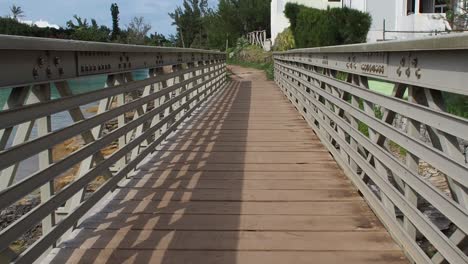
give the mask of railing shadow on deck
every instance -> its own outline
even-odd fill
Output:
[[[216,173],[216,168],[209,168],[216,162],[210,152],[223,149],[224,142],[229,142],[229,134],[222,133],[225,123],[236,119],[230,110],[239,106],[242,111],[250,108],[251,83],[234,80],[225,89],[217,102],[204,113],[187,123],[162,149],[170,148],[172,152],[160,151],[145,165],[124,188],[120,189],[115,199],[122,199],[110,201],[100,212],[89,218],[80,226],[81,230],[71,242],[101,249],[107,247],[121,250],[99,250],[61,249],[53,262],[62,262],[89,263],[94,262],[109,263],[129,261],[135,263],[147,263],[153,261],[164,263],[182,263],[220,261],[224,263],[236,263],[236,255],[234,251],[238,243],[239,218],[241,209],[240,203],[234,203],[241,200],[244,164],[235,163],[236,181],[226,181],[214,190],[223,191],[228,190],[230,194],[225,201],[204,197],[204,190],[211,187],[204,184],[204,180],[213,180],[223,172]],[[247,134],[248,118],[237,121],[236,131],[244,131],[236,134],[235,142],[226,143],[236,145],[237,160],[243,161]],[[201,241],[196,244],[187,244],[187,240],[193,242],[196,235],[216,230],[231,231],[233,236],[229,240]],[[207,202],[215,206],[220,212],[227,202],[232,202],[229,207],[229,214],[222,215],[222,222],[203,221],[210,218],[203,203]],[[222,253],[214,251],[201,251],[214,243],[226,250]],[[136,249],[163,249],[157,251]],[[63,245],[67,247],[67,241]]]

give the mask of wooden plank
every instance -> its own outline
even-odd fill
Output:
[[[241,136],[245,138],[250,140],[245,141],[254,141],[253,139],[263,136],[278,136],[282,135],[284,137],[286,132],[287,137],[280,140],[269,140],[273,142],[276,141],[296,141],[295,138],[303,137],[313,141],[319,141],[315,134],[310,131],[304,131],[300,129],[296,129],[292,128],[280,130],[269,129],[268,131],[257,129],[251,129],[247,126],[243,126],[239,125],[236,129],[228,129],[208,128],[185,131],[178,135],[176,139],[181,140],[190,138],[194,137],[209,136],[216,136],[225,138],[232,137]],[[215,140],[216,143],[219,140]]]
[[[114,199],[133,200],[159,200],[182,201],[270,201],[332,201],[336,200],[345,201],[360,200],[361,198],[356,191],[339,189],[317,190],[244,190],[240,184],[237,189],[226,190],[214,189],[187,190],[169,191],[164,190],[158,191],[151,188],[120,188],[119,192],[115,195]]]
[[[304,123],[299,120],[296,122],[279,123],[270,122],[256,123],[252,122],[246,123],[242,121],[220,122],[211,121],[207,122],[201,122],[194,124],[188,125],[183,129],[192,130],[190,131],[197,130],[215,129],[218,130],[238,130],[242,129],[255,130],[290,130],[307,129]]]
[[[271,171],[214,171],[180,170],[158,170],[150,173],[140,173],[134,176],[133,179],[141,179],[145,181],[157,179],[163,181],[167,179],[175,178],[179,180],[189,180],[194,178],[199,179],[238,180],[276,180],[274,179],[283,180],[317,180],[321,179],[325,180],[342,179],[347,179],[342,172],[334,170],[326,171],[292,171],[279,172]]]
[[[261,141],[266,142],[276,141],[291,142],[297,142],[312,141],[319,142],[317,138],[311,135],[292,134],[287,137],[281,133],[277,134],[259,134],[248,136],[248,138],[246,134],[226,135],[197,135],[195,134],[168,140],[168,141],[173,142],[179,142],[189,140],[195,140],[214,141],[245,142]]]
[[[164,215],[147,213],[143,214],[131,214],[115,213],[107,214],[99,213],[87,219],[79,228],[101,230],[113,230],[127,228],[134,230],[188,230],[227,231],[231,230],[254,231],[319,231],[323,232],[328,231],[384,231],[383,227],[378,221],[376,217],[366,216],[318,216],[286,215],[189,215],[182,213],[168,214]]]
[[[272,163],[283,164],[288,163],[295,164],[300,163],[305,164],[312,160],[315,162],[326,161],[333,161],[333,159],[328,152],[270,152],[217,152],[213,151],[209,152],[187,152],[172,151],[170,152],[165,152],[159,157],[160,161],[153,164],[158,165],[164,162],[175,163],[183,163],[187,164],[196,163],[202,163],[206,164],[217,163],[221,163],[225,164],[230,163]]]
[[[243,151],[248,152],[329,152],[321,145],[314,144],[304,145],[299,144],[295,145],[287,144],[283,144],[286,146],[276,146],[266,145],[270,142],[264,142],[266,146],[256,146],[253,144],[251,144],[244,146],[237,144],[228,144],[222,145],[213,143],[197,144],[191,144],[186,142],[182,144],[176,144],[162,147],[158,148],[158,151],[190,151],[219,152],[223,152],[227,151],[232,152],[239,152]],[[231,143],[230,141],[225,143]]]
[[[333,161],[329,161],[315,162],[312,160],[305,164],[260,164],[252,164],[248,163],[244,164],[228,164],[218,163],[206,164],[203,162],[196,164],[194,163],[189,166],[185,166],[184,164],[171,164],[167,163],[157,166],[152,165],[148,166],[142,166],[140,170],[146,170],[151,172],[168,170],[177,171],[181,170],[186,171],[201,171],[199,170],[208,171],[231,171],[254,172],[276,172],[280,173],[285,172],[337,172],[338,168],[337,164]]]
[[[127,249],[131,248],[136,250],[145,249],[198,250],[269,250],[318,251],[328,250],[341,251],[352,251],[356,250],[363,251],[394,251],[399,249],[386,232],[321,232],[257,231],[252,232],[244,231],[171,231],[134,230],[127,228],[116,230],[101,230],[97,231],[78,229],[73,232],[76,234],[75,239],[62,243],[61,248],[91,248],[100,249],[104,248],[113,249]]]
[[[343,216],[366,215],[374,215],[364,201],[331,201],[309,202],[249,202],[245,201],[241,202],[211,201],[192,201],[188,204],[176,203],[161,203],[160,201],[144,200],[110,200],[108,204],[102,208],[96,209],[91,215],[97,213],[131,213],[136,214],[141,213],[172,214],[178,210],[183,206],[185,214],[206,214],[213,215],[217,214],[242,215],[304,215],[327,216]]]
[[[313,263],[328,264],[335,264],[339,263],[356,264],[368,263],[379,264],[399,264],[408,263],[400,251],[315,251],[311,252],[265,251],[197,251],[179,250],[175,251],[153,250],[113,249],[72,249],[66,248],[54,253],[55,259],[50,263],[55,264],[70,263],[68,264],[89,263],[101,264],[114,263],[140,263],[159,264],[166,263],[183,264],[194,264],[203,263],[207,264],[230,263],[256,264],[260,263],[279,264],[289,263],[300,264],[310,264],[313,259]]]
[[[229,179],[201,179],[201,176],[192,176],[192,178],[181,180],[182,179],[160,178],[131,179],[129,183],[124,186],[139,188],[143,187],[155,189],[178,190],[222,189],[239,189],[241,185],[242,190],[312,190],[335,189],[350,190],[349,182],[345,181],[341,178],[335,179],[300,180],[284,179],[283,180],[277,179],[248,180],[242,179],[235,180]]]

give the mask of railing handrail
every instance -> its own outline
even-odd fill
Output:
[[[45,50],[68,51],[92,51],[115,52],[169,52],[188,53],[193,52],[209,54],[223,54],[225,53],[217,50],[196,49],[192,48],[168,47],[142,45],[115,43],[101,42],[85,41],[62,39],[31,37],[0,34],[0,50]]]
[[[0,88],[17,86],[69,79],[92,75],[113,73],[152,68],[164,66],[175,65],[181,62],[190,63],[201,61],[221,59],[225,57],[225,52],[182,48],[173,48],[107,43],[28,37],[0,35],[0,54],[3,58],[0,62]]]
[[[275,55],[301,53],[341,53],[364,52],[386,52],[409,51],[445,50],[463,50],[468,49],[468,34],[460,33],[461,34],[456,34],[444,36],[428,37],[424,37],[408,40],[395,40],[383,42],[368,43],[343,45],[296,49],[279,52],[274,52]]]

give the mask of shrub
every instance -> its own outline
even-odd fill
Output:
[[[239,65],[244,67],[260,69],[265,71],[268,79],[271,80],[273,79],[273,64],[272,55],[270,52],[266,52],[260,47],[254,45],[250,45],[245,38],[238,38],[236,47],[228,49],[228,53],[229,55],[228,60],[228,64],[232,64]]]
[[[348,44],[361,43],[366,41],[367,34],[370,28],[372,20],[370,15],[357,10],[346,8],[333,8],[325,10],[321,10],[292,3],[287,3],[285,10],[285,15],[290,20],[291,28],[295,41],[296,47],[300,48],[324,46]]]
[[[295,47],[295,43],[294,36],[290,28],[287,28],[281,33],[276,37],[274,47],[273,45],[273,50],[278,51],[284,51],[292,49],[296,48]]]

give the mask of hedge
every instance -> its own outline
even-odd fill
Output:
[[[284,51],[292,49],[296,48],[295,47],[295,41],[294,36],[290,28],[286,28],[282,33],[278,34],[274,42],[273,50],[276,51]]]
[[[324,46],[338,45],[360,43],[366,42],[366,38],[372,22],[372,18],[369,14],[354,9],[346,8],[329,8],[325,10],[316,9],[293,3],[287,3],[285,10],[285,16],[289,19],[297,48],[302,48]]]

